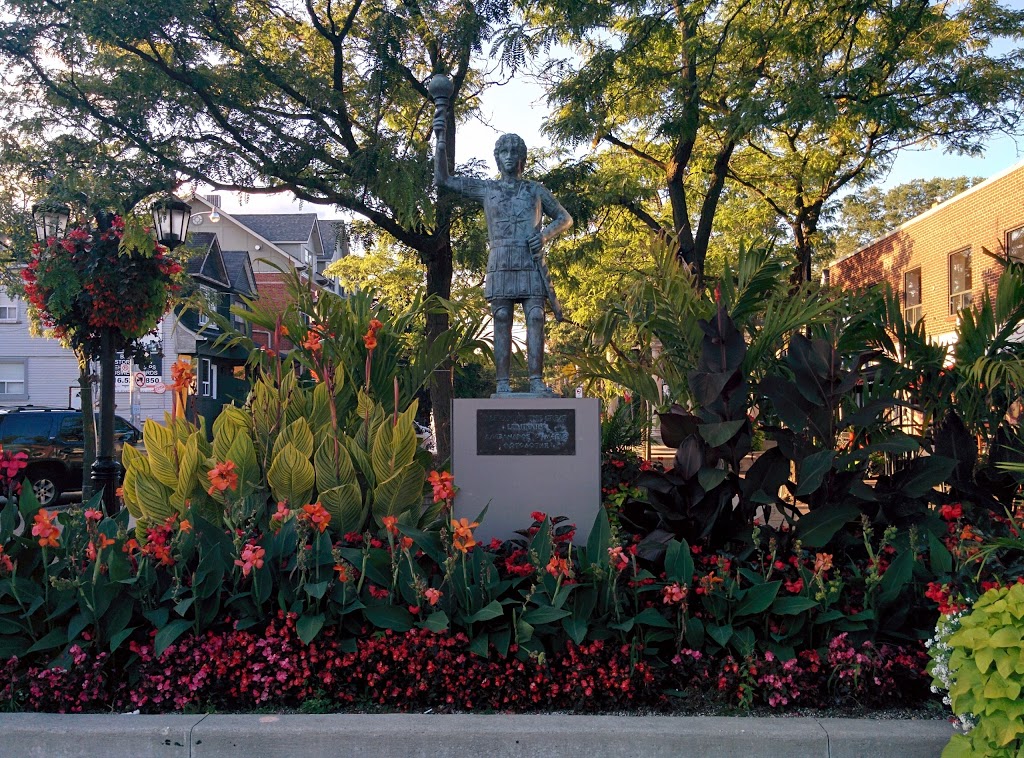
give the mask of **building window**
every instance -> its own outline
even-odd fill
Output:
[[[17,323],[19,314],[19,301],[8,296],[6,292],[0,290],[0,323]]]
[[[26,388],[26,363],[24,359],[0,359],[0,398],[10,400],[27,399]]]
[[[1015,261],[1024,263],[1024,227],[1020,227],[1006,233],[1006,248],[1008,256]]]
[[[216,399],[217,393],[217,385],[216,366],[213,365],[210,359],[205,358],[201,358],[199,362],[199,392],[200,396]]]
[[[210,322],[209,313],[218,311],[219,307],[220,293],[211,287],[204,285],[199,285],[198,289],[200,294],[201,306],[198,313],[198,325],[201,327],[205,326]]]
[[[949,255],[949,315],[955,315],[958,311],[971,305],[972,278],[970,249],[966,249]]]
[[[904,318],[912,326],[917,324],[922,319],[922,303],[921,268],[906,271],[904,275]]]

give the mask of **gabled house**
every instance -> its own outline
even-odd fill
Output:
[[[948,344],[954,339],[958,310],[978,303],[986,287],[993,294],[1003,267],[986,252],[1024,261],[1024,161],[930,209],[868,244],[832,263],[828,270],[829,284],[845,288],[859,288],[885,282],[900,296],[906,318],[915,322],[924,318],[927,335],[937,342]]]
[[[197,372],[194,396],[196,411],[211,423],[226,402],[243,403],[250,389],[244,366],[249,355],[239,348],[216,344],[222,333],[215,320],[210,318],[211,311],[229,322],[234,318],[230,312],[231,306],[243,306],[243,298],[255,298],[255,277],[246,251],[222,251],[218,236],[210,231],[189,234],[187,248],[192,254],[185,265],[194,285],[196,298],[202,305],[199,309],[178,306],[173,317],[164,319],[164,350],[173,352],[179,359],[184,356],[193,359]],[[239,318],[235,326],[243,331],[247,325]]]
[[[295,268],[304,276],[312,276],[316,286],[341,293],[336,283],[323,277],[322,273],[330,263],[349,254],[348,236],[343,220],[322,220],[314,213],[232,214],[220,210],[219,195],[190,198],[194,216],[190,233],[216,232],[223,250],[246,251],[250,258],[258,296],[264,306],[284,308],[288,301],[287,285],[288,273]],[[269,347],[271,335],[257,331],[252,335],[257,344]],[[220,215],[217,223],[209,222],[209,215],[215,208]]]
[[[343,222],[319,220],[315,214],[241,214],[237,217],[219,210],[219,197],[188,199],[193,211],[189,243],[196,251],[187,264],[196,286],[210,297],[211,305],[226,315],[231,302],[254,297],[283,305],[287,302],[286,275],[273,266],[310,272],[318,286],[333,288],[332,283],[318,276],[331,261],[348,254],[348,242]],[[217,409],[228,399],[242,395],[244,355],[215,354],[212,345],[217,335],[209,328],[204,331],[197,314],[166,315],[150,342],[151,365],[143,367],[118,360],[116,396],[117,413],[140,424],[146,418],[160,419],[171,410],[171,395],[167,390],[171,366],[179,356],[195,357],[198,362],[197,399],[200,408]],[[57,340],[30,337],[26,303],[0,290],[0,407],[30,404],[58,407],[79,407],[77,362],[72,352],[61,347]],[[269,333],[251,335],[258,344],[269,345]],[[216,208],[221,216],[216,224],[210,221],[210,213]],[[199,411],[211,419],[213,412]]]

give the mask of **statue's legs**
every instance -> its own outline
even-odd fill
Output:
[[[494,350],[497,385],[496,389],[497,393],[507,393],[511,392],[509,383],[510,371],[511,338],[513,307],[513,300],[506,298],[494,298],[490,302],[494,328]]]
[[[545,323],[544,298],[532,297],[525,300],[524,305],[527,329],[527,351],[530,392],[536,393],[549,391],[543,381],[544,343],[544,327]]]

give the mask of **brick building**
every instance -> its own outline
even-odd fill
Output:
[[[912,219],[881,237],[832,263],[828,270],[828,281],[835,286],[854,289],[886,281],[900,296],[905,313],[910,320],[924,319],[928,335],[939,342],[950,342],[954,337],[957,310],[979,301],[986,288],[993,294],[1002,266],[985,252],[1024,260],[1024,162],[1021,162]]]

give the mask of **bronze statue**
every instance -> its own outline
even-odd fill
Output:
[[[452,92],[452,82],[445,75],[434,75],[427,86],[436,106],[433,127],[436,138],[434,161],[434,184],[483,203],[489,238],[489,253],[485,283],[485,296],[490,304],[494,325],[494,348],[498,395],[510,395],[509,373],[513,305],[522,302],[527,324],[527,357],[530,387],[529,396],[554,396],[542,379],[544,345],[545,299],[550,302],[556,319],[562,320],[561,309],[549,278],[543,250],[547,243],[571,226],[572,218],[550,192],[539,183],[522,179],[526,158],[526,143],[516,134],[504,134],[495,143],[494,154],[500,174],[498,181],[449,175],[446,137],[449,100]],[[551,218],[550,223],[542,228],[543,215]]]

